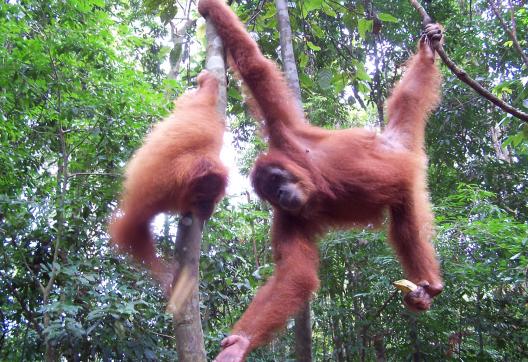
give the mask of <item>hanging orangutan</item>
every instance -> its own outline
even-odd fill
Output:
[[[329,228],[343,228],[382,224],[387,209],[390,217],[390,240],[401,262],[407,278],[420,286],[416,290],[406,295],[405,301],[410,310],[428,310],[434,296],[440,293],[443,287],[438,261],[431,243],[433,218],[426,186],[426,172],[427,160],[423,149],[426,118],[439,102],[441,77],[436,65],[432,42],[441,41],[442,33],[439,24],[429,24],[419,43],[417,53],[409,59],[407,70],[387,101],[389,123],[381,135],[366,129],[327,130],[307,124],[295,98],[290,92],[282,75],[275,64],[264,57],[237,17],[222,0],[199,0],[199,12],[214,24],[238,72],[253,96],[264,119],[270,149],[258,158],[251,175],[253,185],[258,195],[272,204],[274,212],[271,239],[276,269],[273,275],[259,291],[247,310],[233,328],[231,335],[222,341],[223,351],[215,358],[217,362],[243,361],[249,352],[270,340],[276,331],[309,300],[319,284],[318,273],[319,258],[316,242]]]
[[[113,216],[109,226],[109,231],[113,241],[122,250],[132,255],[135,260],[144,263],[168,294],[177,267],[167,265],[156,255],[154,242],[150,227],[150,223],[157,214],[164,212],[174,212],[182,214],[192,213],[203,221],[210,217],[218,201],[223,197],[227,182],[227,170],[219,158],[225,125],[223,118],[216,110],[218,95],[218,81],[212,72],[203,71],[198,77],[199,88],[188,92],[176,100],[174,110],[169,117],[157,124],[146,138],[141,148],[137,150],[126,166],[123,190],[118,212]]]

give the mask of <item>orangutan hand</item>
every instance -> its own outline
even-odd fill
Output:
[[[249,351],[249,346],[250,344],[249,339],[240,335],[231,335],[222,340],[221,345],[223,349],[213,362],[241,362],[245,361],[245,357]]]
[[[417,312],[425,311],[429,309],[432,303],[433,298],[440,293],[443,289],[443,284],[436,284],[431,286],[428,281],[422,281],[417,284],[418,288],[415,290],[406,294],[404,298],[404,301],[408,309],[412,311]]]

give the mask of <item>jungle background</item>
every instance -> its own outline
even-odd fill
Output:
[[[69,361],[177,360],[171,318],[159,288],[142,269],[111,248],[105,226],[117,203],[124,164],[153,123],[171,111],[172,100],[194,84],[205,60],[205,31],[194,2],[144,0],[2,0],[0,10],[0,361],[32,361],[56,358]],[[443,66],[443,101],[428,123],[426,145],[429,158],[429,186],[436,216],[437,235],[434,240],[444,272],[445,288],[429,312],[416,315],[406,311],[399,296],[393,299],[391,282],[404,277],[382,230],[359,230],[329,233],[321,242],[321,286],[312,303],[313,351],[314,361],[429,360],[528,361],[528,156],[528,124],[501,111],[468,88]],[[407,1],[297,0],[288,3],[304,107],[312,123],[327,128],[362,126],[378,129],[385,123],[383,103],[403,70],[402,65],[414,49],[420,32],[420,17]],[[219,343],[273,269],[269,242],[270,208],[253,194],[245,178],[257,153],[264,147],[257,124],[246,109],[236,82],[231,76],[228,92],[229,143],[241,176],[233,176],[228,194],[204,229],[200,266],[200,307],[206,350],[211,360],[218,351]],[[445,50],[452,59],[495,95],[523,112],[528,111],[528,6],[524,1],[428,0],[422,5],[446,30]],[[235,0],[234,7],[268,57],[281,63],[275,3],[267,0]],[[293,322],[273,343],[252,353],[250,361],[285,361],[294,359]],[[170,255],[174,246],[176,218],[167,216],[155,219],[160,253]]]

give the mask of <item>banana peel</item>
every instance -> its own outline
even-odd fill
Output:
[[[393,286],[398,289],[402,291],[405,295],[411,292],[416,290],[418,287],[417,285],[410,281],[405,279],[401,279],[393,282]]]

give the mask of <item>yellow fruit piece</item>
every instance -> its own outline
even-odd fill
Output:
[[[393,283],[394,287],[395,287],[400,290],[405,294],[406,294],[413,291],[417,289],[418,287],[417,285],[410,281],[405,279],[400,279],[402,280],[394,281]]]

